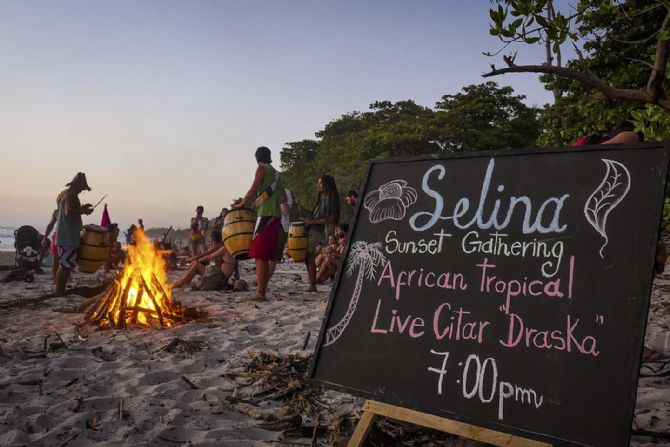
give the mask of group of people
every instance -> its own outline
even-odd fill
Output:
[[[255,151],[257,166],[251,186],[244,197],[232,208],[255,207],[257,219],[248,255],[255,260],[257,285],[256,293],[253,299],[261,301],[266,300],[268,283],[276,267],[277,262],[283,258],[285,244],[289,227],[289,215],[292,204],[292,198],[290,192],[286,187],[280,172],[272,166],[271,151],[266,147],[262,146]],[[319,260],[323,281],[330,275],[325,273],[336,269],[342,254],[341,245],[336,245],[334,239],[332,246],[327,241],[331,235],[341,242],[343,232],[346,238],[347,227],[341,227],[337,236],[333,230],[340,220],[340,205],[339,196],[334,178],[327,174],[323,174],[316,180],[317,196],[308,216],[302,219],[306,226],[307,238],[307,254],[305,260],[309,281],[308,292],[316,292],[317,276],[317,257],[321,256]],[[354,191],[352,198],[357,197]]]

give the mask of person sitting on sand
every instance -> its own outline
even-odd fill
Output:
[[[113,243],[110,253],[105,263],[105,271],[115,270],[121,267],[125,259],[125,253],[122,248],[121,243],[117,241]]]
[[[322,251],[323,261],[317,275],[317,283],[322,283],[330,278],[334,278],[343,255],[346,244],[346,240],[348,232],[348,224],[343,223],[338,226],[336,233],[336,242],[331,246],[329,246],[328,251],[324,254]]]
[[[190,283],[193,278],[197,275],[205,275],[207,265],[210,261],[214,260],[214,266],[220,270],[223,276],[223,284],[227,284],[228,279],[233,275],[236,265],[236,261],[226,249],[222,242],[221,232],[212,232],[210,236],[211,240],[211,248],[201,255],[192,256],[185,261],[193,262],[185,275],[172,286],[172,288],[180,288]]]
[[[229,211],[228,208],[224,207],[221,211],[220,215],[215,218],[212,222],[212,231],[221,233],[223,228],[225,218]]]

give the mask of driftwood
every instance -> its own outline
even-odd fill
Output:
[[[77,295],[88,298],[92,297],[101,293],[110,285],[106,283],[98,286],[83,286],[67,289],[62,293],[54,292],[34,298],[23,299],[8,301],[0,304],[0,309],[6,309],[30,306],[54,298],[72,295]]]
[[[641,429],[633,429],[632,431],[631,429],[631,434],[637,436],[641,436],[652,437],[661,439],[670,440],[670,432],[660,432],[652,431]]]
[[[199,387],[189,379],[186,375],[182,375],[181,378],[184,382],[188,384],[193,390],[195,390],[199,389]]]

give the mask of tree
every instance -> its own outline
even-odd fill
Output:
[[[546,63],[538,65],[516,65],[516,53],[503,56],[506,67],[497,69],[493,64],[490,71],[482,76],[487,77],[510,73],[528,72],[552,75],[579,83],[601,93],[610,100],[628,101],[642,105],[654,104],[670,112],[670,101],[668,79],[666,72],[668,60],[668,43],[670,39],[670,6],[662,1],[636,0],[627,0],[616,2],[609,0],[581,0],[567,12],[555,11],[552,0],[497,0],[498,7],[489,11],[492,21],[489,33],[499,37],[505,46],[519,42],[545,45],[548,49]],[[611,65],[618,65],[622,63],[637,64],[632,70],[645,72],[646,82],[642,85],[629,84],[627,77],[619,78],[611,69]],[[569,40],[573,44],[578,58],[565,66],[555,65],[551,62],[560,56],[561,45]],[[597,65],[584,56],[583,51],[589,56],[598,53],[605,59],[608,54],[627,57],[625,48],[630,49],[630,58],[622,60],[613,59],[603,66]]]
[[[537,110],[523,105],[524,96],[515,96],[511,87],[499,88],[493,81],[485,84],[468,86],[455,95],[444,95],[434,109],[417,104],[410,100],[396,102],[380,101],[371,104],[369,111],[348,113],[329,123],[320,131],[316,133],[317,140],[306,140],[287,144],[281,154],[282,167],[286,181],[301,206],[306,207],[311,205],[316,195],[315,181],[321,174],[328,173],[334,176],[340,193],[359,188],[369,161],[383,158],[478,150],[520,148],[533,144],[539,133]]]
[[[522,95],[514,95],[511,87],[499,87],[494,81],[483,84],[466,86],[456,95],[444,95],[436,105],[436,127],[439,132],[437,138],[442,148],[449,152],[522,148],[534,145],[540,132],[539,123],[537,118],[538,110],[527,106],[522,101],[526,97]]]
[[[284,180],[289,189],[292,193],[295,204],[307,204],[307,198],[306,193],[316,182],[316,178],[310,178],[309,173],[313,174],[310,169],[312,167],[318,151],[318,141],[306,139],[301,141],[287,143],[282,149],[280,153],[280,159]]]

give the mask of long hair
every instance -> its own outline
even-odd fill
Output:
[[[339,222],[340,212],[340,202],[339,195],[336,184],[335,179],[330,175],[326,174],[322,174],[320,178],[324,187],[324,194],[327,194],[334,205],[335,216],[336,218],[336,223]],[[321,194],[319,193],[319,199]]]

